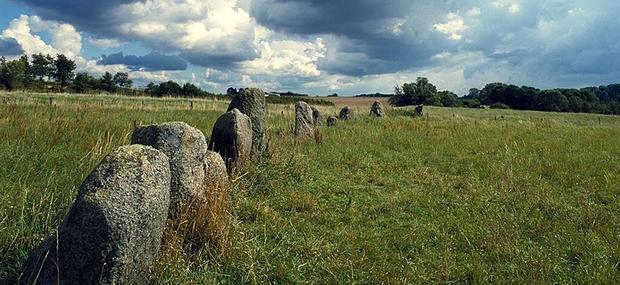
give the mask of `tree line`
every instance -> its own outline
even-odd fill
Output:
[[[10,91],[17,90],[24,90],[44,92],[73,92],[78,93],[101,92],[114,92],[131,90],[133,82],[129,77],[127,73],[119,72],[113,75],[107,72],[99,78],[94,77],[85,72],[75,73],[76,67],[75,61],[60,53],[55,57],[50,55],[34,54],[29,57],[25,54],[18,59],[8,61],[3,57],[0,58],[0,89],[5,89]]]
[[[469,94],[463,97],[459,97],[450,91],[440,91],[426,78],[420,77],[414,82],[395,87],[395,95],[390,98],[389,103],[396,106],[418,105],[422,104],[435,106],[480,108],[485,107],[506,109],[548,111],[557,112],[595,113],[620,115],[620,84],[615,84],[597,87],[589,87],[578,89],[560,88],[543,90],[532,87],[511,85],[502,83],[489,83],[482,90],[475,88],[470,89]]]
[[[151,83],[144,89],[133,88],[133,81],[126,72],[118,72],[114,74],[106,71],[101,77],[97,78],[85,72],[75,72],[76,68],[75,61],[62,54],[56,56],[36,54],[30,56],[24,55],[14,60],[8,60],[4,57],[0,57],[0,90],[22,90],[40,92],[70,92],[83,94],[88,93],[113,93],[127,95],[142,95],[158,97],[168,96],[177,97],[212,97],[217,95],[205,91],[190,83],[186,83],[182,86],[172,81],[163,82],[159,84]]]
[[[218,94],[211,93],[203,90],[197,86],[191,83],[185,83],[183,86],[173,81],[160,82],[162,83],[157,84],[150,82],[143,91],[144,91],[145,95],[155,97],[175,97],[198,98],[205,98],[226,97],[226,96]]]

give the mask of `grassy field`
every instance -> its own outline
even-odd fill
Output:
[[[425,118],[406,117],[406,109],[390,110],[388,119],[368,119],[369,106],[358,105],[358,118],[334,128],[320,127],[324,143],[294,137],[291,131],[294,120],[293,107],[269,105],[268,112],[269,159],[257,164],[235,184],[231,192],[230,244],[223,254],[206,258],[165,250],[159,257],[153,269],[154,284],[400,284],[439,283],[614,284],[620,279],[620,117],[494,110],[427,108]],[[70,206],[83,179],[105,155],[118,146],[128,143],[134,125],[182,120],[210,135],[213,123],[226,108],[228,102],[89,96],[55,95],[50,106],[49,95],[0,93],[0,284],[16,277],[30,250],[54,233]],[[337,107],[321,107],[325,114],[336,114]]]

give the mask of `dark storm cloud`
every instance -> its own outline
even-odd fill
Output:
[[[156,52],[152,52],[144,56],[129,55],[125,56],[121,51],[120,53],[111,54],[107,56],[104,55],[97,63],[103,65],[110,65],[121,64],[126,65],[132,69],[137,70],[142,69],[152,71],[159,71],[164,70],[171,71],[186,70],[188,67],[188,63],[179,56],[170,56],[161,54]]]
[[[196,53],[186,52],[179,55],[183,58],[189,62],[194,65],[205,67],[209,67],[218,69],[223,70],[228,70],[236,68],[239,65],[236,63],[240,62],[254,58],[244,55],[212,55],[201,53]]]
[[[113,33],[116,27],[115,22],[117,19],[113,13],[114,9],[123,4],[127,4],[140,1],[138,0],[45,0],[8,0],[18,4],[24,4],[33,10],[35,14],[47,20],[53,20],[63,22],[70,23],[82,30],[88,31],[95,34],[108,36]]]
[[[522,74],[547,77],[550,82],[568,83],[581,74],[588,80],[595,78],[612,78],[620,72],[617,68],[620,64],[620,34],[616,31],[620,24],[616,12],[620,7],[620,2],[611,0],[537,1],[421,1],[411,0],[401,1],[345,0],[341,1],[315,0],[253,0],[251,12],[258,22],[273,30],[296,35],[329,35],[325,41],[329,52],[319,65],[320,69],[331,73],[359,76],[428,68],[443,62],[432,60],[433,56],[446,52],[452,54],[471,52],[481,53],[486,61],[465,66],[465,79],[500,65],[507,66]],[[454,19],[461,19],[465,27],[459,32],[462,40],[452,40],[437,30],[433,25],[448,22],[450,13]]]
[[[291,34],[304,35],[332,35],[331,39],[325,41],[330,52],[320,65],[321,69],[334,73],[356,76],[391,72],[428,65],[433,55],[450,48],[451,43],[433,31],[432,27],[436,20],[445,14],[450,5],[446,5],[439,2],[402,0],[388,1],[364,0],[357,1],[351,0],[336,1],[272,0],[255,0],[252,4],[251,13],[259,23],[271,29]],[[335,48],[339,52],[332,52]]]
[[[19,44],[15,39],[9,38],[6,39],[0,38],[0,56],[14,56],[23,54],[24,52],[22,48]]]
[[[306,0],[253,0],[251,8],[251,13],[260,23],[270,28],[297,34],[338,34],[356,37],[370,34],[366,24],[381,19],[397,17],[406,15],[413,2],[409,0],[381,1],[371,0],[343,0],[339,1],[323,0],[312,1]]]

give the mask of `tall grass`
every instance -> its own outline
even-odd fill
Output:
[[[312,138],[296,138],[291,134],[294,113],[291,106],[268,105],[269,156],[231,186],[227,247],[223,254],[188,253],[171,242],[162,251],[153,269],[154,283],[164,284],[315,283],[325,284],[360,283],[566,283],[611,284],[620,279],[620,168],[620,117],[492,110],[426,108],[425,118],[410,118],[406,109],[391,110],[386,119],[365,118],[370,107],[357,109],[358,118],[334,128],[319,127],[321,143]],[[2,94],[11,98],[0,106],[0,238],[0,281],[15,277],[29,251],[54,232],[75,197],[78,185],[103,156],[119,145],[127,144],[135,122],[184,121],[210,135],[212,124],[225,109],[227,102],[197,101],[191,111],[186,101],[123,98],[58,96],[51,107],[43,96]],[[326,115],[338,113],[337,107],[319,107]]]

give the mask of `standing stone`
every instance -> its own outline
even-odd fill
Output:
[[[383,104],[380,102],[379,101],[375,101],[371,108],[371,113],[370,111],[371,116],[381,118],[381,117],[385,117],[385,113]]]
[[[233,109],[220,117],[216,122],[213,128],[209,149],[219,153],[225,161],[228,172],[232,174],[237,170],[243,169],[247,165],[251,158],[252,142],[252,122],[250,118],[242,113],[237,109]]]
[[[340,112],[340,120],[349,120],[353,119],[354,114],[352,109],[350,107],[346,106]]]
[[[242,89],[236,94],[232,95],[232,100],[227,111],[232,111],[233,109],[237,109],[242,113],[246,115],[251,119],[252,127],[252,156],[254,157],[264,152],[267,148],[265,134],[266,130],[265,119],[265,111],[266,105],[265,98],[265,94],[262,90],[255,88],[245,88],[247,89]]]
[[[307,103],[302,101],[298,101],[295,106],[296,121],[295,122],[295,135],[300,136],[310,136],[314,135],[314,126],[313,111]]]
[[[423,117],[424,113],[424,105],[420,105],[415,108],[413,116],[416,117]]]
[[[201,131],[182,122],[174,122],[157,125],[139,127],[133,132],[132,143],[151,146],[165,153],[170,158],[171,176],[171,205],[170,212],[175,230],[181,235],[200,245],[208,243],[213,243],[212,232],[221,228],[220,224],[225,223],[225,215],[220,215],[221,209],[226,209],[228,179],[225,164],[221,157],[218,153],[208,151],[208,146],[204,135]],[[184,226],[176,222],[184,223],[188,221],[192,224]]]
[[[227,170],[226,165],[222,157],[219,153],[211,151],[207,151],[205,158],[205,164],[209,166],[206,172],[206,177],[205,179],[208,183],[210,185],[217,189],[227,189],[229,182],[227,174]]]
[[[175,214],[179,212],[183,206],[188,206],[194,203],[198,203],[206,199],[207,186],[205,182],[206,172],[209,166],[205,164],[204,160],[208,147],[204,134],[199,130],[192,127],[182,122],[172,122],[158,125],[142,126],[135,129],[132,136],[132,144],[139,144],[151,146],[163,152],[169,157],[172,177],[171,184],[171,204],[170,213]]]
[[[336,117],[332,116],[328,117],[327,121],[327,125],[330,127],[336,126],[338,122],[338,119]]]
[[[167,155],[150,147],[138,145],[121,147],[106,157],[86,179],[80,188],[78,195],[66,218],[58,230],[58,235],[51,238],[30,256],[16,284],[145,284],[149,275],[149,268],[160,245],[170,201],[169,192],[171,175]]]
[[[316,126],[323,123],[323,117],[322,113],[318,108],[312,107],[311,108],[313,112],[313,117],[315,127]]]

